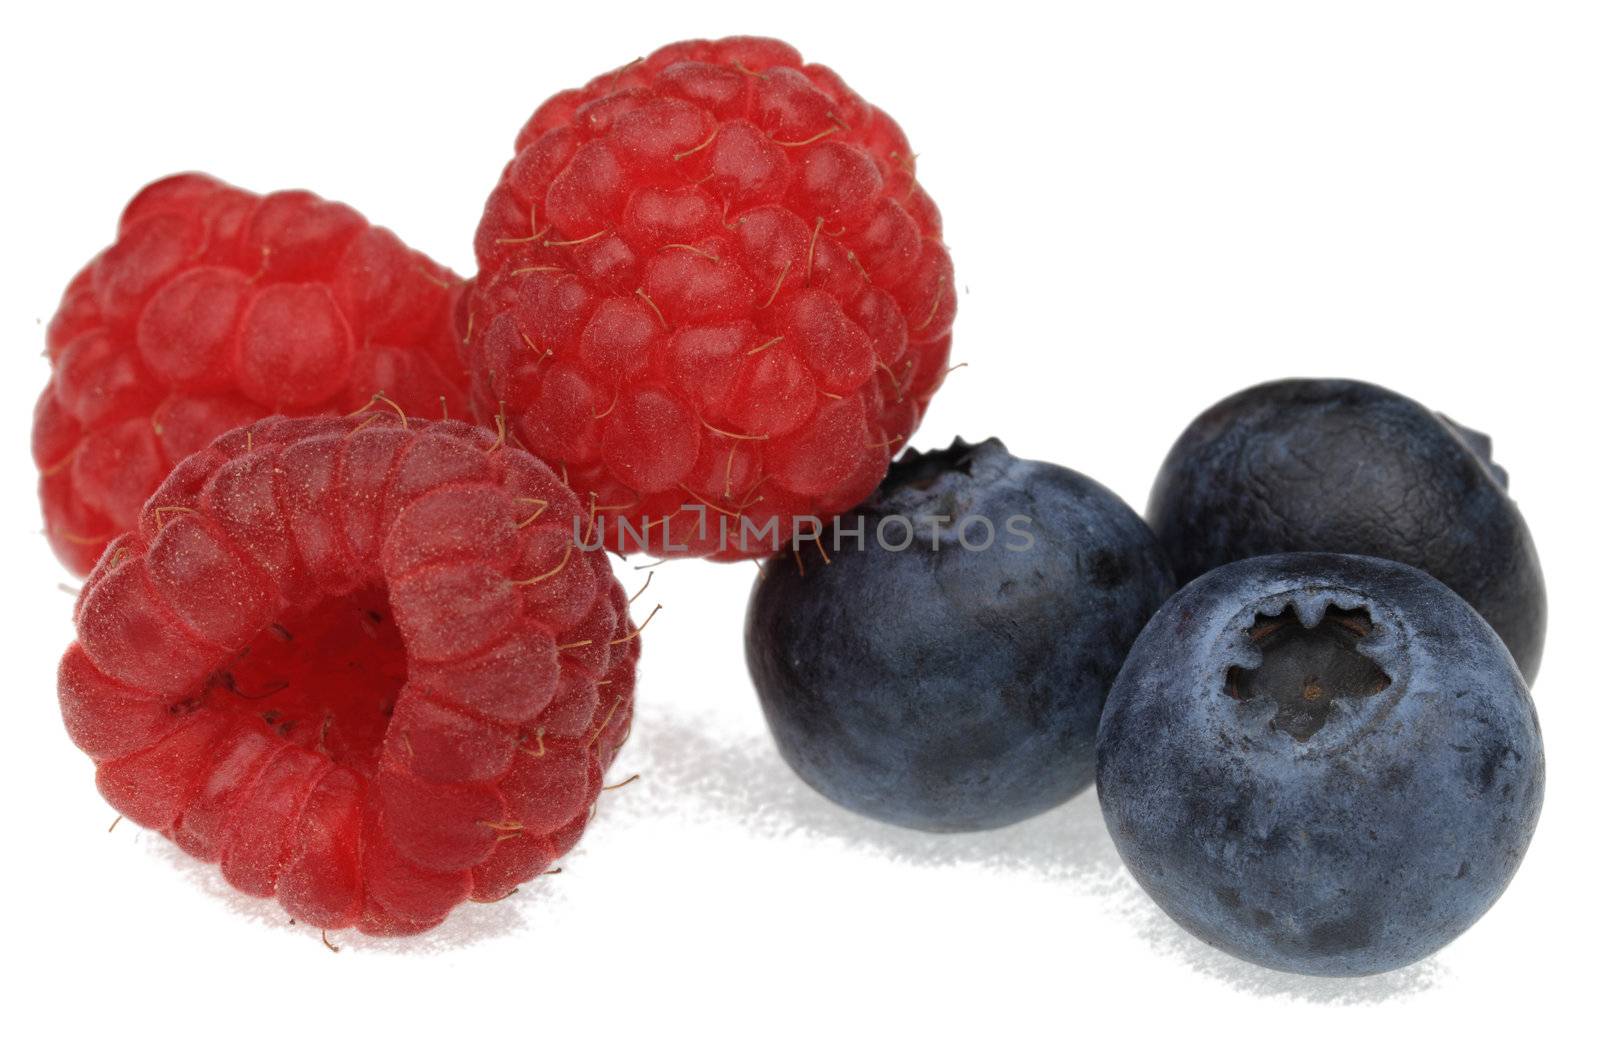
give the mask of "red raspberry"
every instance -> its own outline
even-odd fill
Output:
[[[452,337],[452,305],[461,281],[348,207],[297,190],[258,196],[203,175],[184,174],[155,182],[136,195],[122,214],[117,239],[72,280],[46,335],[53,376],[36,407],[33,440],[47,534],[62,561],[80,575],[91,568],[110,538],[132,526],[143,503],[176,463],[225,431],[275,412],[350,412],[380,391],[409,411],[436,416],[443,397],[462,413],[463,381]]]
[[[945,372],[956,299],[937,209],[915,180],[913,154],[896,122],[854,94],[836,74],[774,39],[733,38],[677,43],[543,103],[517,137],[516,153],[489,199],[475,241],[481,275],[463,323],[479,414],[506,413],[510,429],[532,452],[566,469],[579,493],[593,492],[607,519],[606,545],[625,552],[642,546],[625,532],[650,528],[646,548],[660,555],[689,543],[690,552],[728,558],[771,551],[773,536],[740,539],[738,514],[760,530],[774,517],[781,542],[798,516],[835,514],[868,496],[915,427]]]
[[[605,553],[575,546],[573,533],[588,515],[573,493],[540,461],[465,423],[418,423],[375,413],[358,418],[269,419],[228,433],[179,465],[91,574],[76,608],[78,639],[62,660],[58,687],[65,724],[75,743],[96,761],[98,787],[116,809],[220,870],[242,892],[275,897],[293,917],[317,926],[398,935],[433,927],[460,901],[499,899],[571,848],[586,824],[607,768],[629,728],[638,639]]]

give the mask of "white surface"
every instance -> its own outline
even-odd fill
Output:
[[[6,765],[7,1040],[207,1052],[374,1047],[376,1052],[616,1053],[824,1051],[1472,1051],[1586,1037],[1595,948],[1594,457],[1593,360],[1600,347],[1600,38],[1594,9],[1576,4],[1089,5],[880,10],[864,5],[641,4],[522,4],[491,10],[451,4],[345,13],[325,4],[207,5],[155,16],[148,5],[13,7],[3,47],[3,303],[6,515],[0,536],[11,592],[1,616],[9,675]],[[1440,955],[1399,974],[1353,982],[1310,981],[1249,968],[1189,940],[1146,901],[1117,863],[1091,793],[1033,822],[991,835],[930,839],[857,820],[821,801],[787,772],[769,745],[742,663],[741,620],[752,569],[680,562],[660,569],[647,597],[666,605],[646,638],[636,732],[613,776],[643,779],[604,797],[596,823],[563,872],[494,907],[469,907],[422,941],[378,943],[345,934],[337,956],[271,905],[230,896],[214,874],[127,823],[117,828],[56,717],[52,665],[69,637],[69,599],[38,529],[26,438],[46,321],[68,277],[110,238],[120,206],[148,178],[197,167],[258,190],[302,185],[346,201],[463,272],[478,211],[523,120],[545,96],[677,38],[744,31],[784,36],[897,117],[921,155],[919,174],[943,209],[963,296],[954,358],[963,361],[916,440],[924,446],[999,433],[1017,454],[1073,465],[1140,506],[1164,450],[1196,411],[1239,387],[1281,375],[1349,375],[1387,383],[1492,434],[1544,557],[1552,624],[1538,698],[1550,762],[1545,814],[1523,871],[1486,920]]]

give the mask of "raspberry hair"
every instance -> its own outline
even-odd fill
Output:
[[[179,461],[230,429],[277,412],[308,414],[351,411],[380,390],[414,414],[438,416],[442,406],[464,416],[464,376],[454,344],[452,314],[462,281],[348,207],[299,190],[258,196],[198,173],[162,179],[140,191],[124,209],[116,239],[72,280],[46,334],[52,377],[36,406],[33,443],[47,535],[61,560],[76,573],[87,573],[111,537],[132,527],[142,504]]]
[[[582,550],[573,537],[587,516],[585,505],[538,459],[464,423],[409,420],[378,405],[349,418],[273,418],[227,433],[181,463],[147,502],[131,530],[113,542],[85,584],[74,614],[78,636],[59,666],[60,703],[69,735],[96,763],[99,790],[118,811],[220,869],[241,892],[275,898],[297,921],[391,936],[428,930],[464,900],[494,901],[543,871],[577,841],[629,726],[639,638],[604,552]]]
[[[489,198],[474,243],[481,275],[460,319],[479,416],[501,415],[528,449],[567,471],[576,488],[599,494],[599,508],[634,534],[605,531],[607,547],[732,558],[767,552],[788,540],[795,518],[840,513],[869,495],[918,424],[945,372],[957,296],[938,211],[915,177],[915,157],[896,122],[852,92],[836,74],[777,40],[732,38],[674,44],[543,103],[521,131],[513,158]],[[751,541],[739,522],[778,528]]]

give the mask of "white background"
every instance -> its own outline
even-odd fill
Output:
[[[332,4],[12,6],[1,46],[4,417],[7,724],[4,757],[7,1040],[207,1052],[372,1048],[377,1052],[1039,1052],[1524,1050],[1587,1037],[1595,942],[1594,360],[1600,345],[1600,30],[1593,6],[1533,3],[963,5],[526,3],[495,9],[448,3],[345,11]],[[1090,792],[1039,819],[987,836],[929,838],[858,820],[822,801],[789,774],[770,747],[742,662],[741,618],[753,569],[681,562],[659,569],[647,598],[666,606],[646,637],[636,731],[613,776],[643,779],[605,797],[589,835],[559,874],[496,906],[470,906],[421,941],[379,942],[342,934],[337,955],[271,905],[230,895],[216,876],[128,823],[117,828],[56,716],[53,661],[71,636],[65,580],[40,536],[26,437],[47,321],[66,279],[111,237],[121,204],[149,178],[197,167],[259,191],[301,185],[350,203],[465,274],[475,220],[522,121],[544,97],[676,39],[736,32],[782,35],[898,118],[920,155],[919,176],[943,209],[962,294],[952,375],[916,442],[1001,435],[1016,454],[1062,462],[1098,478],[1139,508],[1164,450],[1193,414],[1232,390],[1279,375],[1350,375],[1388,384],[1491,434],[1545,559],[1552,624],[1538,698],[1550,763],[1545,813],[1528,859],[1507,895],[1476,928],[1437,957],[1390,976],[1347,982],[1307,980],[1251,968],[1207,949],[1166,922],[1120,868]]]

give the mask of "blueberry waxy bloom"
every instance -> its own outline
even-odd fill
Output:
[[[1097,743],[1098,792],[1110,833],[1134,877],[1170,916],[1201,939],[1241,958],[1273,968],[1316,975],[1360,975],[1398,968],[1433,953],[1471,926],[1505,890],[1532,837],[1543,797],[1544,757],[1535,709],[1510,653],[1479,614],[1435,579],[1409,566],[1373,558],[1307,553],[1253,558],[1213,570],[1174,594],[1141,633],[1107,701]]]
[[[1537,673],[1545,635],[1546,599],[1540,564],[1529,529],[1507,491],[1506,472],[1492,461],[1490,438],[1459,425],[1404,396],[1362,381],[1300,379],[1267,383],[1233,395],[1200,415],[1175,443],[1159,473],[1147,507],[1150,524],[1167,551],[1180,584],[1226,563],[1257,555],[1297,551],[1362,554],[1404,562],[1430,573],[1476,608],[1503,639],[1531,684]]]
[[[855,811],[889,822],[934,831],[979,830],[1018,821],[1062,802],[1092,782],[1095,731],[1106,694],[1135,635],[1172,589],[1171,574],[1147,526],[1119,498],[1087,477],[1058,466],[1014,458],[996,439],[974,446],[957,441],[948,450],[905,455],[869,501],[838,521],[853,537],[824,535],[827,563],[809,543],[769,565],[753,592],[747,617],[745,654],[778,749],[800,776],[824,795]]]

